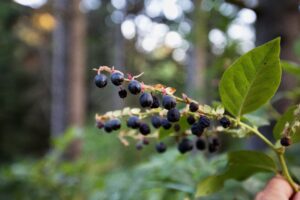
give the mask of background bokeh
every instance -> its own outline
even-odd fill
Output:
[[[0,0],[0,188],[0,199],[129,199],[193,199],[196,182],[210,174],[217,173],[226,163],[222,152],[240,148],[264,148],[255,138],[234,140],[222,136],[222,148],[220,153],[214,156],[195,152],[191,155],[180,156],[175,147],[163,155],[156,155],[152,144],[141,151],[136,151],[134,140],[129,147],[123,146],[116,136],[103,133],[94,126],[94,115],[129,106],[137,106],[137,98],[130,97],[123,101],[118,96],[116,88],[110,85],[104,89],[100,90],[94,86],[93,79],[95,73],[92,69],[101,65],[115,66],[119,70],[135,75],[143,72],[142,81],[151,84],[160,83],[177,88],[178,95],[183,92],[203,103],[211,104],[219,100],[218,91],[218,82],[223,72],[236,58],[258,45],[280,36],[282,48],[281,58],[300,64],[300,17],[298,0],[264,0],[125,0]],[[254,114],[272,122],[290,105],[299,103],[300,92],[299,83],[299,69],[296,64],[293,70],[284,71],[283,82],[271,105],[267,105]],[[208,199],[251,199],[270,175],[258,175],[240,184],[234,181],[227,183],[225,189]],[[295,156],[298,149],[296,145],[289,151],[289,159],[293,166],[292,171],[299,172],[300,159]],[[267,135],[270,126],[263,127]]]

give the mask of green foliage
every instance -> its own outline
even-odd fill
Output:
[[[255,110],[268,101],[275,93],[280,83],[281,77],[281,70],[279,58],[280,48],[280,39],[278,38],[254,49],[242,56],[225,71],[220,82],[219,90],[223,105],[232,114],[239,117],[244,114]]]
[[[272,172],[276,173],[276,167],[274,161],[270,157],[265,154],[260,152],[250,151],[235,151],[237,152],[232,152],[228,154],[228,163],[227,168],[224,173],[217,175],[210,176],[200,182],[197,187],[196,197],[205,196],[216,192],[223,188],[224,182],[230,179],[234,179],[240,181],[244,180],[256,173],[261,172]]]

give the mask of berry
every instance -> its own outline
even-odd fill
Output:
[[[198,123],[201,127],[206,128],[210,126],[210,122],[209,118],[208,118],[205,116],[201,116],[198,122]]]
[[[150,134],[151,131],[149,125],[145,123],[141,123],[140,126],[139,130],[142,135],[146,135]]]
[[[151,108],[158,108],[160,105],[158,97],[157,97],[153,95],[152,94],[153,102],[151,106]]]
[[[200,124],[194,123],[191,128],[191,131],[193,135],[200,136],[203,134],[204,128],[199,125]]]
[[[218,138],[214,137],[214,139],[213,137],[211,141],[212,143],[212,144],[216,146],[220,146],[220,140]]]
[[[281,145],[286,147],[291,145],[292,141],[291,141],[290,137],[289,137],[283,136],[285,137],[282,137],[280,141]]]
[[[193,124],[196,122],[195,118],[191,115],[190,114],[187,118],[187,120],[188,124],[192,125]]]
[[[199,106],[197,103],[193,102],[192,101],[189,105],[189,110],[192,112],[196,112],[198,110]]]
[[[121,123],[119,119],[113,119],[111,120],[110,121],[111,125],[113,130],[117,130],[120,129],[121,125]]]
[[[219,122],[224,128],[228,128],[230,125],[231,124],[229,119],[226,117],[222,117],[219,121]]]
[[[146,93],[146,92],[142,94],[139,99],[140,103],[141,106],[144,107],[150,107],[152,105],[153,101],[152,95],[150,93]]]
[[[175,124],[174,127],[173,127],[176,132],[179,132],[181,128],[179,124]]]
[[[143,144],[145,145],[149,145],[150,142],[149,142],[148,138],[146,138],[144,137],[142,141]]]
[[[216,148],[218,147],[213,144],[211,142],[208,146],[208,151],[211,153],[213,153],[217,151],[218,149]]]
[[[104,130],[108,133],[112,132],[113,130],[113,129],[111,121],[107,121],[104,125]]]
[[[157,144],[156,144],[155,148],[156,146],[156,151],[159,153],[164,153],[167,149],[166,145],[162,142],[161,142]]]
[[[127,91],[125,89],[121,89],[118,93],[120,98],[126,98],[127,96]]]
[[[117,86],[121,85],[124,80],[124,75],[122,73],[118,72],[115,72],[111,74],[111,82],[115,85]]]
[[[167,130],[171,128],[172,124],[166,119],[164,118],[162,119],[161,120],[161,124],[163,127],[163,128]]]
[[[182,139],[178,146],[178,151],[179,149],[180,153],[184,154],[185,153],[192,150],[193,148],[193,142],[189,139],[186,138]]]
[[[200,138],[198,138],[196,142],[196,148],[199,150],[204,150],[206,147],[206,143],[204,139]]]
[[[127,126],[131,128],[135,129],[139,128],[141,123],[139,118],[136,116],[131,116],[127,121]]]
[[[107,84],[107,77],[103,74],[97,74],[94,79],[94,81],[97,87],[102,88],[106,86]]]
[[[153,126],[153,127],[158,128],[161,126],[161,118],[158,116],[152,116],[151,118],[151,122]]]
[[[102,121],[98,120],[96,122],[96,127],[100,129],[104,127],[104,123]]]
[[[143,144],[139,142],[136,144],[136,149],[138,150],[142,150],[143,148]]]
[[[128,89],[131,93],[135,95],[141,92],[141,85],[138,81],[134,80],[131,80],[128,85]]]
[[[178,109],[177,108],[174,108],[170,109],[167,113],[167,117],[168,121],[172,122],[176,122],[179,121],[180,117],[180,113]]]
[[[162,100],[162,104],[165,109],[169,110],[175,107],[176,105],[176,100],[172,97],[168,95],[164,95]]]

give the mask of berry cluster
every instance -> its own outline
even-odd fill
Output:
[[[100,72],[105,71],[111,73],[110,78],[112,84],[120,88],[118,93],[121,99],[127,98],[127,90],[132,94],[133,95],[139,95],[139,102],[141,107],[147,109],[145,113],[132,114],[132,113],[119,117],[127,117],[127,128],[136,129],[139,133],[136,149],[141,150],[144,146],[149,144],[148,136],[151,136],[151,128],[145,119],[151,117],[149,121],[154,129],[173,131],[176,139],[178,151],[183,154],[194,149],[203,150],[207,148],[209,152],[214,152],[218,150],[220,143],[217,137],[206,134],[208,129],[211,125],[211,119],[212,117],[201,111],[199,104],[185,96],[184,100],[180,100],[174,96],[172,92],[168,92],[165,87],[159,86],[160,87],[148,86],[134,79],[136,78],[129,75],[127,79],[122,72],[106,67],[100,67],[94,80],[97,87],[102,88],[107,85],[107,76]],[[96,124],[99,129],[103,128],[108,133],[121,128],[121,121],[117,118],[104,116],[96,117]],[[224,128],[230,127],[231,123],[227,117],[223,116],[219,116],[218,118],[220,125]],[[157,153],[164,153],[168,148],[164,142],[160,141],[155,146]],[[188,125],[189,123],[189,130],[181,130],[180,121],[184,116]],[[176,107],[179,103],[184,103],[187,105],[184,109],[180,110]],[[189,135],[190,133],[196,137],[194,141]],[[126,91],[124,86],[126,82],[128,83]],[[159,97],[161,94],[161,101]]]

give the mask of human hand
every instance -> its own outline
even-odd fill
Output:
[[[292,188],[290,185],[283,177],[279,176],[275,176],[275,177],[271,179],[263,190],[257,194],[255,200],[300,200],[300,192],[294,193]]]

